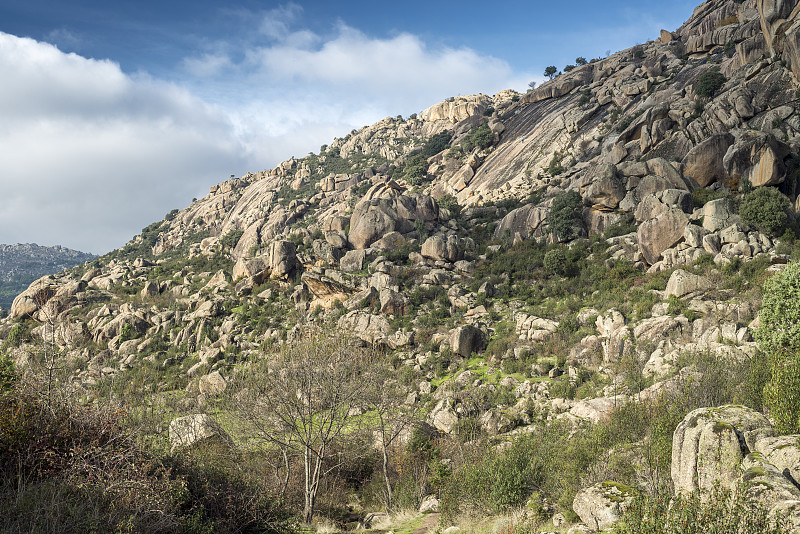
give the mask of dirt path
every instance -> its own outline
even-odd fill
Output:
[[[426,534],[435,530],[438,524],[440,513],[429,513],[423,520],[420,526],[413,531],[412,534]]]

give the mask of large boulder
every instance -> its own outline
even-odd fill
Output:
[[[9,315],[13,319],[31,317],[55,295],[58,287],[57,283],[53,277],[49,275],[35,281],[24,291],[13,300]]]
[[[625,198],[626,192],[625,185],[622,179],[618,176],[616,167],[611,164],[601,164],[591,168],[584,176],[581,181],[581,191],[583,199],[585,205],[598,210],[611,210],[616,209],[620,202]]]
[[[739,219],[735,208],[730,200],[726,198],[721,198],[706,203],[702,208],[703,222],[703,228],[710,232],[715,232],[728,227]]]
[[[580,490],[576,495],[573,502],[573,509],[584,524],[594,531],[603,530],[610,527],[620,519],[635,497],[635,493],[633,489],[627,486],[610,481],[606,481]]]
[[[753,187],[776,185],[784,181],[786,174],[786,168],[783,161],[789,151],[788,147],[770,134],[764,132],[752,130],[746,130],[738,133],[736,141],[727,151],[723,159],[723,163],[727,174],[735,181],[749,180]]]
[[[484,340],[483,332],[479,329],[471,325],[466,325],[455,328],[452,332],[450,338],[450,343],[453,353],[460,356],[468,358],[474,352],[480,352],[483,346]]]
[[[229,438],[216,422],[207,414],[195,414],[177,418],[171,421],[169,425],[168,432],[173,451],[180,448],[193,446],[201,442],[216,440],[227,442]]]
[[[431,197],[424,195],[401,195],[391,198],[373,198],[359,202],[351,215],[348,239],[355,249],[365,249],[389,232],[396,231],[402,233],[409,232],[414,229],[414,221],[420,220],[424,223],[432,222],[438,219],[438,206]]]
[[[421,252],[422,256],[438,261],[455,262],[464,258],[464,242],[454,235],[445,236],[441,234],[437,234],[428,238],[423,244],[421,248]]]
[[[770,423],[762,414],[743,406],[728,405],[714,408],[700,408],[689,413],[677,427],[673,435],[671,474],[676,492],[691,492],[698,489],[709,492],[717,483],[727,487],[736,482],[739,478],[742,461],[760,437],[772,435],[773,431]]]
[[[688,296],[692,296],[712,288],[712,284],[707,278],[697,275],[692,274],[682,269],[677,269],[671,275],[666,287],[665,294],[666,297],[673,295],[680,298]]]
[[[660,261],[662,252],[678,243],[683,237],[685,228],[689,221],[686,215],[681,209],[674,208],[662,214],[641,224],[637,232],[638,243],[644,259],[651,265]]]
[[[716,181],[724,179],[727,175],[723,163],[723,159],[728,149],[734,143],[734,136],[727,133],[713,135],[692,148],[682,161],[683,171],[684,176],[694,179],[700,187],[705,187]]]
[[[293,242],[286,240],[281,240],[270,243],[266,257],[267,265],[270,270],[270,278],[282,278],[291,275],[295,271],[299,264],[296,254],[296,246]]]

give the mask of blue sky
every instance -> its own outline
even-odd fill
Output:
[[[8,192],[0,206],[0,243],[34,242],[102,253],[121,245],[147,224],[207,193],[208,187],[230,176],[269,168],[292,155],[302,156],[350,130],[396,114],[408,115],[455,94],[494,93],[507,87],[523,91],[530,80],[541,81],[544,66],[571,64],[577,56],[598,57],[656,38],[661,28],[674,30],[691,15],[695,1],[461,2],[316,2],[98,1],[1,1],[0,9],[0,109],[0,179]]]

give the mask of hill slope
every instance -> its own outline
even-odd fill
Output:
[[[18,244],[14,245],[0,245],[0,308],[9,309],[15,296],[24,290],[30,283],[44,275],[57,273],[81,263],[94,259],[94,255],[64,248],[60,246],[44,247],[33,244]]]
[[[512,92],[451,98],[408,118],[388,118],[332,141],[323,151],[215,185],[205,197],[151,225],[119,250],[68,272],[37,280],[16,299],[0,330],[19,346],[10,351],[21,364],[32,344],[53,324],[55,342],[68,365],[69,382],[87,401],[110,395],[161,413],[152,439],[166,446],[165,422],[177,416],[216,410],[234,435],[238,424],[219,394],[248,367],[317,329],[345,332],[367,345],[381,347],[409,406],[416,406],[436,438],[419,480],[400,468],[385,476],[407,490],[400,502],[417,507],[425,493],[437,493],[449,519],[462,507],[508,509],[532,497],[548,519],[555,511],[588,524],[597,516],[598,487],[629,494],[631,486],[643,493],[712,487],[708,479],[697,476],[699,453],[689,451],[691,440],[672,442],[674,429],[688,412],[734,402],[750,406],[695,416],[690,421],[711,421],[696,432],[721,433],[735,445],[736,468],[721,461],[707,468],[729,482],[741,479],[738,469],[765,456],[776,431],[764,416],[764,385],[771,375],[754,342],[763,281],[800,257],[795,216],[800,170],[800,22],[796,2],[708,0],[675,32],[663,31],[658,39],[572,68],[525,95]],[[515,443],[502,458],[533,457],[553,468],[526,474],[517,493],[491,496],[464,482],[493,476],[494,439]],[[770,509],[785,505],[800,495],[777,468],[758,466],[747,473],[775,473],[782,491],[761,500]],[[337,480],[373,506],[377,499],[366,475],[344,474]],[[460,443],[481,441],[486,448],[472,458]],[[334,506],[339,486],[332,482],[325,501]]]

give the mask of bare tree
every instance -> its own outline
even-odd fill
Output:
[[[282,346],[279,352],[251,365],[241,378],[234,399],[240,416],[250,424],[256,438],[278,447],[282,454],[288,450],[303,457],[304,475],[304,521],[312,520],[321,479],[341,464],[332,454],[336,441],[357,431],[363,419],[358,415],[362,412],[368,389],[374,385],[374,360],[372,352],[355,346],[345,338],[312,332],[296,343]]]
[[[396,380],[390,378],[390,371],[384,368],[376,383],[380,386],[373,389],[369,398],[369,410],[375,413],[376,436],[382,455],[382,472],[385,484],[385,502],[387,511],[391,510],[393,505],[393,493],[390,472],[390,461],[389,452],[393,445],[400,440],[402,436],[408,435],[415,424],[419,422],[421,414],[419,406],[413,403],[406,403],[407,389],[403,388]]]

